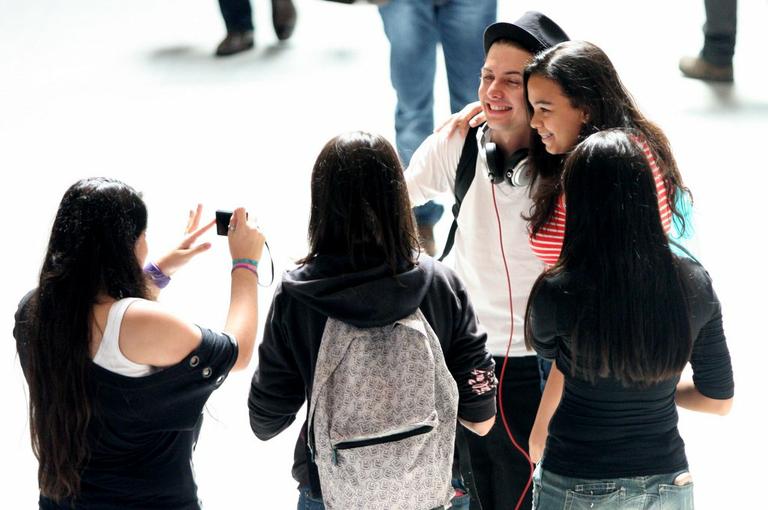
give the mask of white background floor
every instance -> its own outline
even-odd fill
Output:
[[[268,0],[254,0],[259,49],[227,60],[212,59],[211,53],[224,32],[214,0],[115,1],[0,0],[0,211],[6,231],[2,241],[0,328],[5,334],[0,359],[0,378],[5,415],[2,421],[0,474],[3,508],[33,508],[36,500],[36,463],[29,446],[26,413],[26,391],[11,336],[13,311],[19,298],[35,284],[54,213],[64,190],[78,178],[96,175],[116,176],[143,191],[150,209],[150,251],[159,254],[179,240],[188,208],[201,201],[211,210],[245,205],[259,220],[272,243],[279,272],[304,253],[311,164],[325,141],[342,130],[365,129],[393,137],[394,94],[388,80],[388,48],[376,9],[366,5],[345,6],[316,0],[298,0],[300,22],[291,42],[278,46],[270,25]],[[499,19],[512,20],[528,9],[541,9],[560,22],[573,39],[588,39],[605,49],[645,112],[665,129],[696,202],[697,252],[713,277],[723,304],[737,382],[736,406],[727,418],[681,413],[681,425],[695,482],[698,509],[766,508],[759,496],[765,454],[764,427],[766,332],[764,325],[767,280],[763,268],[766,173],[765,145],[768,132],[765,56],[768,4],[760,0],[741,2],[735,86],[713,86],[679,77],[676,59],[699,50],[703,7],[701,0],[618,2],[552,0],[548,2],[500,0]],[[208,508],[295,508],[296,495],[290,469],[297,424],[269,443],[258,442],[250,432],[245,403],[252,369],[235,375],[211,398],[195,461],[201,497]],[[226,306],[228,254],[223,239],[213,239],[216,247],[177,276],[161,299],[198,323],[218,327],[223,325]],[[444,73],[440,72],[436,89],[439,119],[448,113]],[[260,295],[263,319],[273,291],[267,288]]]

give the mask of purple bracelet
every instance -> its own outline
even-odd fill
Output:
[[[154,263],[150,262],[145,266],[143,270],[150,278],[154,284],[156,286],[160,289],[165,288],[170,282],[171,278],[167,275]]]

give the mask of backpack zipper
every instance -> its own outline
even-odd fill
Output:
[[[386,443],[399,441],[411,437],[428,433],[435,428],[433,425],[421,425],[412,429],[385,435],[345,441],[337,443],[333,446],[333,455],[332,459],[334,465],[338,465],[338,450],[342,450],[358,448]]]

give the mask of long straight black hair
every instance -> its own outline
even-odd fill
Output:
[[[670,208],[682,232],[686,231],[684,216],[678,208],[677,198],[681,192],[691,194],[684,185],[667,138],[661,129],[642,114],[631,95],[622,83],[614,66],[606,54],[594,44],[583,41],[566,41],[536,55],[524,71],[525,96],[531,116],[532,108],[528,99],[528,84],[531,76],[539,76],[556,82],[573,107],[582,109],[587,115],[587,122],[582,126],[581,139],[600,130],[616,128],[632,129],[647,142],[657,162],[663,177]],[[536,234],[546,223],[553,213],[557,199],[561,191],[561,177],[565,155],[552,155],[547,152],[539,136],[532,130],[529,157],[537,183],[532,194],[534,205],[529,217],[532,233]]]
[[[414,222],[402,168],[395,150],[387,140],[381,136],[358,131],[335,136],[325,145],[316,160],[311,179],[311,213],[308,230],[309,252],[299,263],[307,263],[319,254],[339,254],[348,256],[355,267],[365,267],[373,259],[383,260],[395,275],[404,264],[413,266],[419,249],[414,227]]]
[[[94,411],[89,376],[92,310],[99,296],[147,298],[148,293],[144,276],[135,252],[136,242],[147,226],[147,211],[139,194],[130,187],[118,181],[105,178],[92,178],[79,181],[67,190],[61,202],[54,222],[37,289],[32,296],[27,350],[28,362],[27,378],[30,390],[30,428],[32,448],[39,462],[38,477],[41,494],[56,501],[77,496],[80,489],[81,472],[88,460],[89,452],[87,437]]]
[[[563,186],[567,203],[565,238],[559,262],[538,279],[530,295],[537,292],[543,280],[565,272],[578,280],[578,308],[571,338],[572,372],[592,381],[609,375],[627,385],[649,385],[675,376],[681,372],[690,357],[692,341],[687,302],[677,259],[672,253],[661,223],[652,171],[636,139],[639,133],[616,129],[595,133],[579,144],[566,159],[563,176]],[[531,338],[529,305],[526,321],[527,344]]]

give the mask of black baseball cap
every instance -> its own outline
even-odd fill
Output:
[[[568,36],[559,25],[543,14],[535,11],[528,11],[523,16],[513,23],[499,22],[489,25],[484,32],[484,47],[486,55],[492,44],[499,39],[507,39],[517,43],[527,50],[534,54],[549,48],[561,42],[569,40]]]

